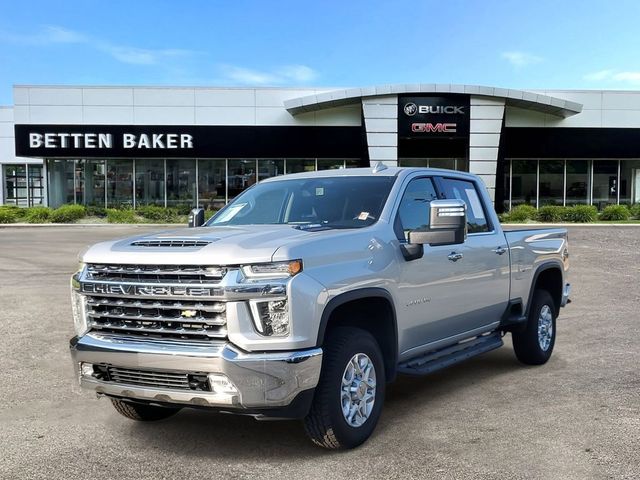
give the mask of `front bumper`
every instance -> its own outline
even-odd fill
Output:
[[[233,410],[244,410],[276,409],[288,406],[300,394],[314,388],[318,382],[322,361],[322,349],[316,348],[300,351],[269,353],[246,353],[223,341],[212,344],[185,343],[141,340],[122,337],[102,335],[93,332],[79,338],[75,336],[71,341],[70,348],[76,374],[82,387],[93,390],[99,394],[143,401],[223,408]],[[236,393],[218,393],[206,391],[151,387],[104,381],[88,375],[83,375],[80,366],[81,362],[160,372],[217,373],[226,375],[236,388]]]

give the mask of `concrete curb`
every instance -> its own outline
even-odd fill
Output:
[[[34,227],[39,228],[62,227],[157,227],[161,228],[168,227],[174,227],[179,228],[188,226],[185,224],[147,224],[105,223],[92,224],[90,223],[85,224],[71,223],[43,223],[39,224],[21,223],[10,223],[8,224],[0,224],[0,228],[30,228]]]

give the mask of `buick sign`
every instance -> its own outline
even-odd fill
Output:
[[[424,139],[435,138],[458,138],[467,136],[469,131],[469,96],[458,94],[436,96],[431,95],[398,97],[398,135],[402,138],[420,138]]]
[[[404,107],[404,112],[407,116],[411,116],[415,115],[418,111],[418,106],[414,103],[406,103]]]

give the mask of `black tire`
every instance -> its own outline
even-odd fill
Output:
[[[329,449],[348,449],[356,447],[366,441],[374,430],[380,416],[384,400],[385,376],[383,357],[379,345],[373,336],[367,331],[351,327],[338,327],[329,332],[324,347],[322,370],[310,411],[304,420],[306,433],[316,445]],[[369,415],[362,425],[355,427],[349,424],[342,412],[341,393],[342,379],[348,364],[356,354],[366,354],[375,368],[376,383],[373,406]]]
[[[513,331],[512,337],[515,354],[519,361],[527,365],[541,365],[547,362],[551,355],[555,344],[556,332],[556,324],[557,310],[552,297],[548,291],[540,289],[534,291],[534,293],[529,311],[528,319],[525,328],[520,331]],[[544,309],[550,309],[552,319],[551,322],[552,328],[550,341],[546,350],[541,346],[538,335],[538,330],[539,320]]]
[[[116,411],[127,418],[138,421],[156,421],[165,419],[177,413],[181,408],[166,407],[162,407],[124,401],[119,399],[111,398],[112,404]]]

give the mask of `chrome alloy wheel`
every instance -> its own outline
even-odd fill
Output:
[[[541,350],[546,351],[549,349],[553,335],[553,314],[551,308],[547,305],[543,305],[540,311],[538,322],[538,340]]]
[[[360,427],[365,423],[371,414],[374,405],[376,393],[376,374],[374,365],[370,358],[364,353],[356,353],[347,364],[343,374],[341,388],[341,403],[343,416],[348,424],[353,427]]]

